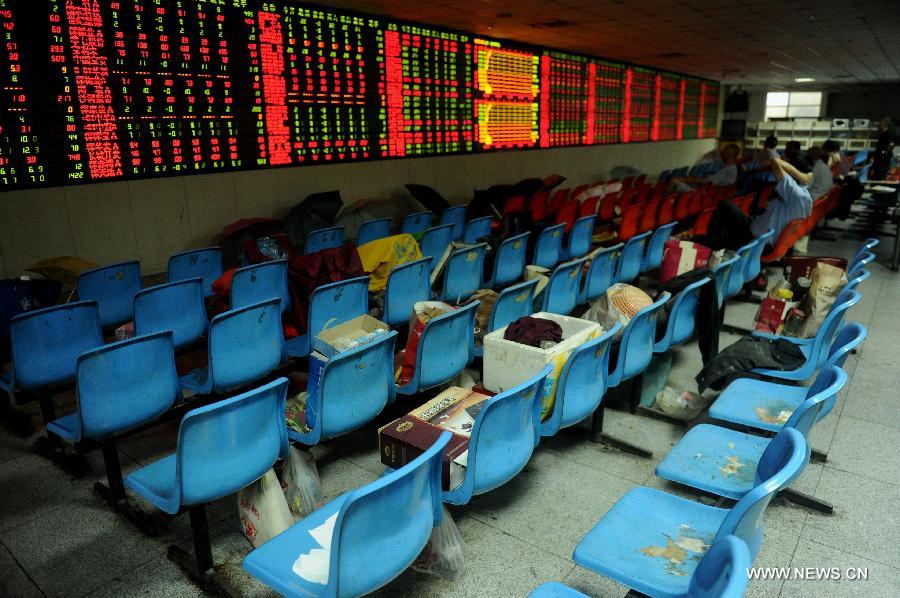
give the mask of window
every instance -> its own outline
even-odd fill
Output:
[[[793,118],[819,118],[821,109],[822,92],[767,92],[766,103],[765,120]]]

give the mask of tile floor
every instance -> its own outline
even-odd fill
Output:
[[[896,374],[900,359],[900,276],[887,269],[890,239],[885,240],[851,317],[870,327],[869,337],[861,351],[846,362],[850,380],[835,411],[812,431],[813,446],[828,453],[827,463],[809,465],[797,488],[835,504],[835,515],[826,516],[777,500],[767,510],[765,541],[756,565],[869,567],[868,582],[752,581],[749,596],[896,596],[900,585],[900,507],[900,377]],[[542,581],[560,580],[592,596],[625,596],[626,588],[573,564],[570,557],[575,545],[625,491],[642,484],[686,494],[654,476],[655,465],[684,432],[684,427],[613,411],[607,417],[607,432],[654,449],[655,459],[646,460],[589,443],[584,429],[569,429],[541,444],[526,469],[510,483],[452,512],[469,549],[465,573],[454,583],[409,570],[377,593],[381,596],[438,596],[505,597],[524,596]],[[94,481],[105,477],[99,454],[90,454],[88,474],[76,480],[33,450],[34,436],[25,440],[0,429],[0,596],[111,596],[196,596],[201,594],[166,556],[166,545],[176,542],[190,548],[190,528],[186,516],[175,518],[159,537],[149,538],[107,508],[90,490]],[[376,479],[381,472],[374,432],[370,427],[315,451],[318,458],[331,454],[332,461],[319,470],[327,498]],[[270,591],[241,572],[238,563],[250,547],[239,531],[234,497],[227,497],[209,509],[215,559],[246,596],[267,596]],[[166,425],[123,442],[120,451],[126,472],[173,449],[176,425]],[[677,347],[670,382],[688,386],[701,363],[695,343]],[[849,256],[860,242],[849,236],[835,243],[811,242],[810,253]],[[756,306],[733,301],[725,318],[732,324],[750,326]],[[723,334],[723,346],[738,338]]]

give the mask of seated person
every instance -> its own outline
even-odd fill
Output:
[[[754,157],[754,161],[756,165],[755,171],[759,171],[768,170],[770,167],[771,160],[780,157],[776,149],[778,141],[776,137],[772,136],[768,136],[764,142],[763,148],[757,151]]]
[[[787,142],[784,153],[783,161],[791,165],[800,172],[804,173],[808,173],[811,169],[801,150],[800,142],[792,140],[792,141]]]
[[[807,153],[808,158],[813,161],[812,179],[809,185],[809,192],[813,200],[820,198],[830,191],[834,181],[834,176],[832,170],[832,166],[833,154],[825,152],[823,148],[816,146],[809,149]]]
[[[740,150],[736,144],[728,144],[722,150],[722,155],[723,167],[709,177],[696,177],[692,176],[680,177],[676,177],[670,180],[667,187],[667,194],[675,191],[682,192],[691,191],[700,186],[708,184],[719,186],[724,186],[733,185],[737,182],[738,170],[736,162]]]

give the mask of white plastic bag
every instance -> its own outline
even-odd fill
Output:
[[[283,491],[274,470],[270,469],[260,479],[239,491],[237,497],[241,523],[244,534],[250,540],[254,547],[258,547],[288,528],[294,523]]]
[[[436,575],[448,581],[455,581],[463,573],[466,557],[466,547],[463,539],[449,511],[444,506],[442,521],[438,526],[434,527],[430,538],[422,552],[412,565],[413,569],[420,572]]]
[[[283,475],[283,485],[287,502],[291,513],[296,521],[303,518],[323,505],[323,497],[321,485],[314,458],[309,451],[302,451],[291,445],[289,455],[284,464]]]
[[[663,390],[656,395],[656,406],[664,413],[674,418],[685,421],[691,420],[697,417],[706,408],[707,402],[698,394],[687,390],[680,392],[669,386],[665,386]]]

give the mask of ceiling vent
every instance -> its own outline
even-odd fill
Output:
[[[574,23],[560,19],[554,20],[529,24],[529,27],[537,29],[550,29],[561,28],[570,26],[574,25]]]

